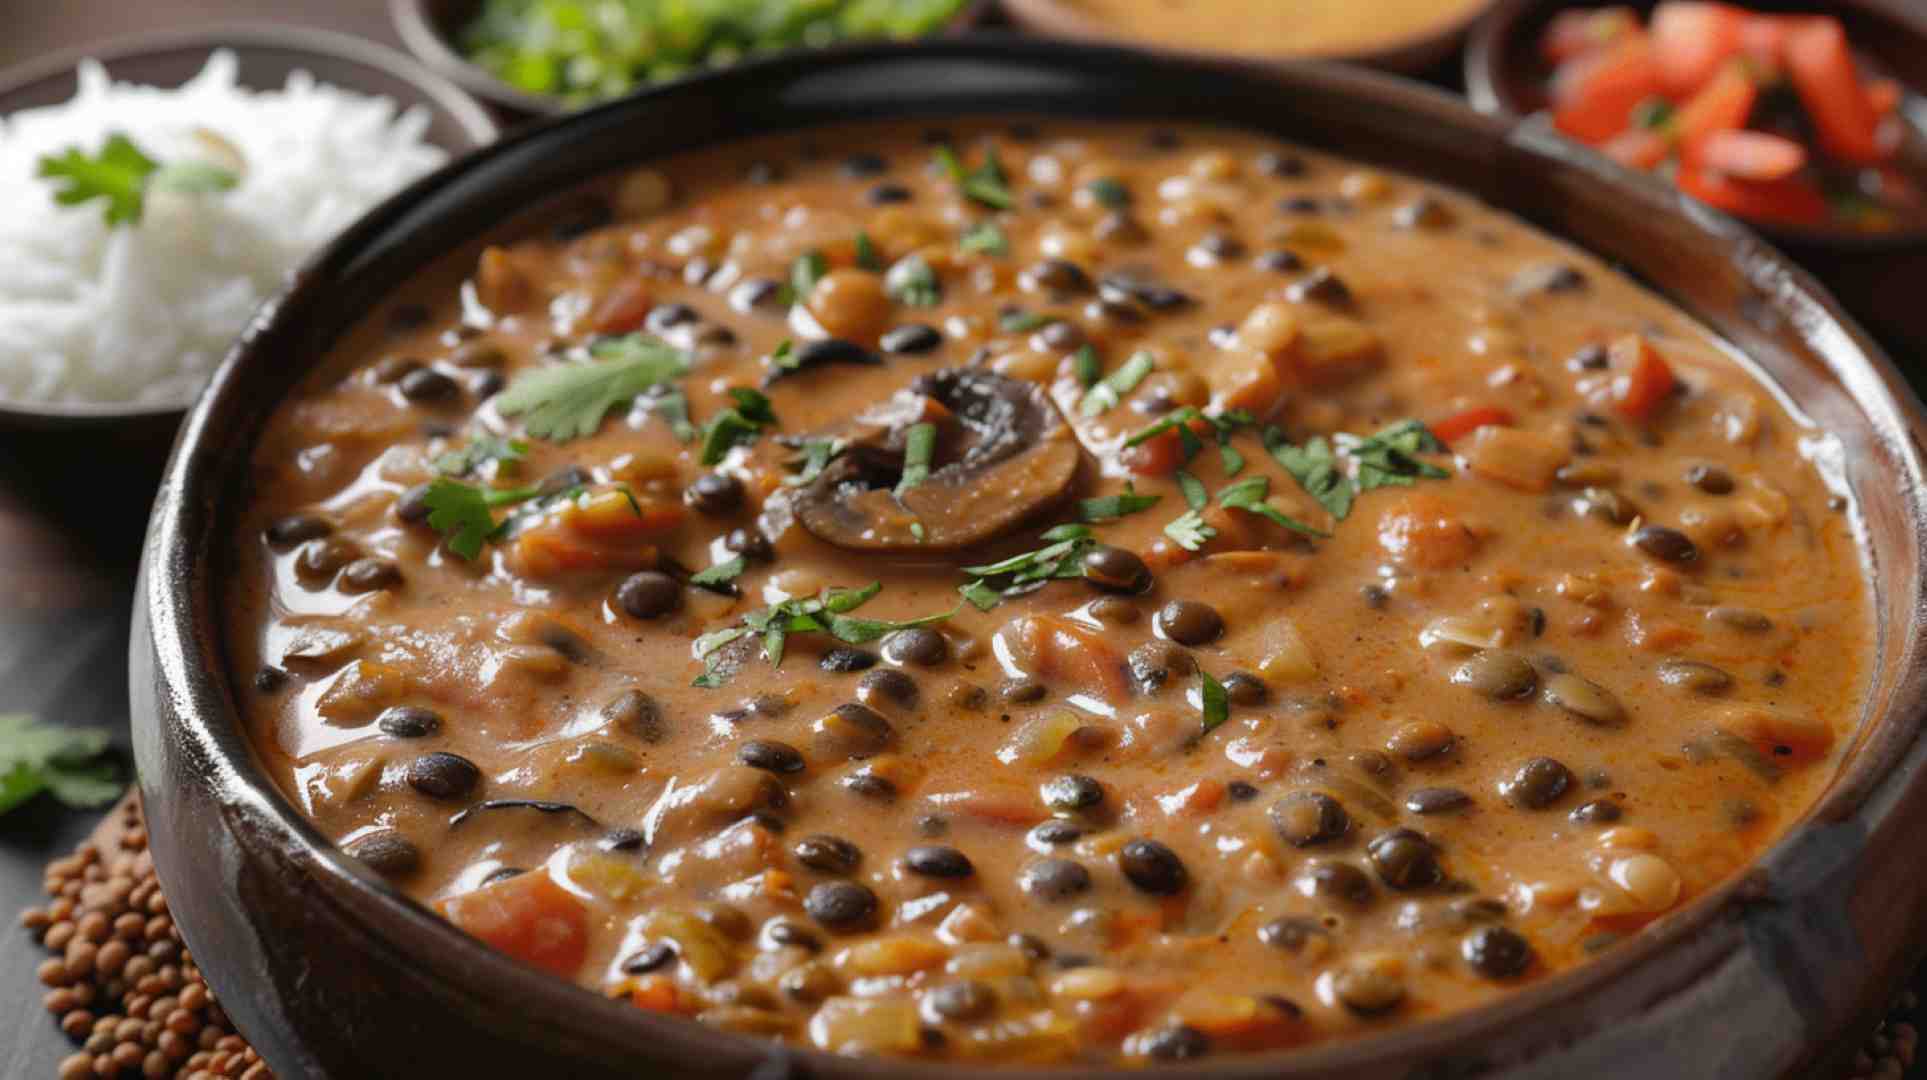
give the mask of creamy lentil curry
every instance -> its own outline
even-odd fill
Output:
[[[522,960],[644,1008],[833,1050],[1000,1062],[1184,1059],[1341,1039],[1471,1007],[1579,963],[1728,878],[1811,804],[1856,723],[1870,628],[1852,517],[1802,451],[1818,439],[1702,329],[1595,260],[1461,195],[1251,136],[1214,130],[981,123],[938,132],[878,127],[763,139],[616,177],[422,280],[370,319],[268,424],[239,541],[228,637],[254,746],[281,787],[328,836],[467,932]]]

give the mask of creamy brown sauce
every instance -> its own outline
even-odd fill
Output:
[[[562,976],[650,1008],[839,1051],[1006,1061],[1168,1060],[1349,1037],[1468,1008],[1578,963],[1731,876],[1812,804],[1857,723],[1870,629],[1851,515],[1802,454],[1807,429],[1697,325],[1592,259],[1461,195],[1237,132],[960,124],[946,135],[967,170],[997,147],[1014,208],[964,198],[918,129],[867,128],[770,139],[670,161],[598,187],[613,223],[566,210],[452,262],[375,315],[271,422],[236,550],[228,640],[255,745],[278,784],[320,828],[471,933]],[[706,468],[651,397],[621,401],[582,439],[526,438],[526,460],[445,467],[477,490],[561,492],[492,509],[524,516],[471,560],[453,553],[420,501],[440,459],[487,436],[524,437],[528,374],[585,362],[583,346],[635,330],[684,352],[692,373],[674,379],[699,430],[766,378],[779,345],[833,335],[882,360],[812,365],[765,386],[775,423]],[[1045,546],[1039,534],[1126,488],[1157,503],[1089,526],[1099,576],[1137,594],[1069,576],[982,610],[959,597],[975,567]],[[698,640],[780,602],[879,583],[850,619],[948,618],[882,641],[798,629],[773,665],[756,630],[699,659]],[[1367,435],[1409,420],[1432,426],[1451,446],[1339,454],[1341,468],[1387,467],[1403,481],[1361,488],[1342,519],[1287,470],[1316,436]],[[853,436],[848,490],[795,483],[804,436]],[[893,497],[910,426],[935,434],[931,477]],[[1192,458],[1174,429],[1125,450],[1125,439],[1188,405],[1203,414]],[[745,552],[737,599],[675,582]],[[1111,407],[1084,383],[1149,364]],[[1203,489],[1205,535],[1182,524],[1188,486]],[[1267,513],[1226,491],[1260,476]],[[973,486],[946,472],[967,451],[984,470]],[[784,305],[800,257],[807,293]]]
[[[1060,0],[1069,7],[1099,21],[1119,34],[1165,46],[1261,55],[1328,56],[1354,54],[1401,43],[1454,24],[1482,5],[1479,0],[1373,0],[1367,4],[1349,0]]]

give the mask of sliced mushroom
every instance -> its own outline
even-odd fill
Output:
[[[921,376],[883,408],[862,420],[848,450],[799,493],[793,504],[798,522],[819,539],[846,549],[879,552],[943,552],[975,546],[1006,532],[1067,496],[1076,479],[1082,453],[1058,411],[1038,386],[982,370],[957,368]],[[938,433],[927,479],[899,495],[896,491],[904,472],[908,430],[918,422],[934,422]]]

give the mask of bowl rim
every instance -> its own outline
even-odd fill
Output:
[[[222,442],[216,410],[244,393],[273,324],[342,272],[416,204],[530,143],[555,141],[662,98],[710,93],[739,79],[801,79],[814,70],[939,61],[1021,63],[1059,73],[1126,64],[1229,89],[1261,79],[1280,95],[1296,85],[1357,94],[1494,142],[1497,154],[1565,168],[1637,205],[1691,225],[1697,239],[1730,247],[1752,282],[1772,284],[1805,340],[1827,341],[1844,366],[1823,365],[1912,482],[1900,495],[1916,570],[1927,562],[1927,415],[1895,365],[1814,278],[1731,219],[1707,210],[1651,176],[1635,174],[1512,119],[1479,114],[1440,90],[1340,65],[1298,62],[1261,73],[1124,48],[983,35],[920,45],[857,43],[785,56],[679,81],[516,131],[484,152],[455,161],[392,198],[315,255],[236,343],[184,423],[150,522],[132,651],[134,697],[159,707],[134,713],[144,796],[163,805],[172,791],[154,786],[169,758],[189,769],[252,834],[371,902],[359,928],[385,947],[440,977],[467,976],[456,991],[464,997],[572,1013],[631,1046],[670,1045],[723,1062],[801,1059],[812,1076],[883,1078],[901,1075],[901,1061],[841,1057],[798,1046],[778,1045],[640,1011],[519,963],[464,934],[347,856],[300,813],[259,766],[238,717],[218,626],[211,629],[214,505],[225,496],[206,476]],[[1903,717],[1870,712],[1860,737],[1815,805],[1747,866],[1625,943],[1576,967],[1536,980],[1481,1006],[1384,1032],[1305,1048],[1168,1067],[1170,1075],[1248,1078],[1315,1075],[1361,1067],[1447,1043],[1459,1047],[1499,1035],[1549,1007],[1598,998],[1613,981],[1637,969],[1702,970],[1728,954],[1665,957],[1697,932],[1758,907],[1760,876],[1812,851],[1818,834],[1882,801],[1888,807],[1925,785],[1927,744]],[[1911,625],[1896,630],[1905,662],[1894,671],[1896,705],[1917,710],[1927,695],[1927,637],[1919,627],[1927,596],[1914,597]],[[1070,1075],[1061,1069],[919,1061],[919,1074],[971,1080],[1050,1080]],[[1613,1020],[1661,1007],[1662,999],[1611,1003]],[[1906,917],[1908,950],[1918,951],[1927,910]],[[1126,1080],[1141,1070],[1109,1067],[1075,1075]],[[1596,1034],[1604,1020],[1586,1017],[1578,1034]],[[1563,241],[1585,246],[1564,229],[1541,226]],[[163,727],[183,729],[186,745],[168,741]],[[164,880],[176,869],[157,859]],[[727,133],[698,145],[727,142]]]
[[[476,95],[522,113],[540,117],[565,115],[605,103],[599,102],[586,106],[573,106],[560,96],[534,93],[512,85],[462,54],[438,27],[426,0],[388,0],[389,17],[406,48],[422,63]],[[999,4],[1000,0],[964,0],[954,15],[941,27],[925,37],[964,33],[984,20]],[[630,93],[645,92],[653,87],[646,83]],[[689,78],[710,73],[698,71],[678,78]]]
[[[472,152],[500,138],[501,128],[483,105],[460,87],[403,52],[370,40],[327,29],[247,21],[234,21],[119,36],[71,47],[0,70],[0,107],[11,96],[36,85],[69,76],[84,60],[95,60],[111,70],[115,64],[156,54],[203,50],[210,54],[218,50],[277,50],[347,62],[378,71],[415,87],[428,105],[452,119],[464,136],[462,145],[443,145],[452,158]],[[184,415],[193,402],[130,403],[62,402],[39,404],[0,398],[0,426],[22,430],[77,429],[128,423],[157,422]],[[0,111],[0,118],[11,117],[14,110]],[[342,88],[369,93],[351,85]]]
[[[1503,75],[1506,60],[1522,27],[1554,9],[1603,7],[1602,0],[1495,0],[1469,35],[1464,50],[1462,74],[1468,102],[1481,113],[1529,119]],[[1876,253],[1919,248],[1927,244],[1927,219],[1908,227],[1888,232],[1859,232],[1823,227],[1744,221],[1746,226],[1778,243],[1801,248]],[[1842,6],[1859,9],[1911,31],[1922,49],[1927,49],[1927,7],[1912,11],[1903,3],[1885,4],[1864,0],[1845,0]],[[1568,142],[1628,172],[1641,172],[1606,159],[1604,154],[1575,139]],[[1927,94],[1927,87],[1911,87],[1915,94]]]
[[[1464,9],[1427,26],[1405,32],[1364,49],[1333,47],[1291,52],[1245,52],[1197,47],[1164,45],[1121,28],[1115,28],[1061,0],[1000,0],[1008,17],[1021,25],[1046,33],[1091,42],[1143,49],[1189,58],[1238,64],[1325,61],[1358,63],[1387,69],[1412,70],[1444,54],[1449,44],[1461,38],[1495,6],[1500,0],[1469,0]]]

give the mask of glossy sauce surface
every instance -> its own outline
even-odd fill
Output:
[[[1694,323],[1588,257],[1462,195],[1233,131],[960,123],[943,132],[877,127],[786,136],[671,160],[603,184],[451,261],[375,315],[271,422],[236,550],[228,642],[260,758],[319,828],[466,930],[527,961],[644,1007],[833,1050],[1007,1062],[1171,1061],[1349,1037],[1469,1007],[1578,963],[1732,875],[1812,803],[1856,725],[1871,630],[1851,513],[1808,460],[1827,447]],[[565,439],[539,383],[572,364],[643,370],[662,357],[689,368],[642,395],[624,382]],[[471,559],[446,507],[496,492]],[[1052,578],[1027,588],[996,563],[1038,551]],[[903,475],[919,438],[931,438],[927,476]]]

